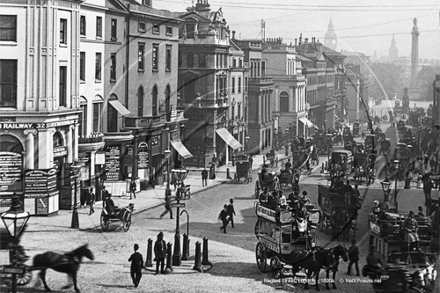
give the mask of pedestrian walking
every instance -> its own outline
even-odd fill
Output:
[[[205,166],[201,173],[202,179],[202,187],[207,186],[208,172],[206,169],[206,166]]]
[[[355,266],[356,272],[356,276],[360,276],[358,261],[359,261],[359,250],[357,246],[356,245],[356,240],[354,239],[351,240],[352,245],[348,250],[349,263],[348,266],[347,275],[349,275],[351,274],[351,270],[353,263]]]
[[[215,171],[215,163],[211,162],[209,174],[209,179],[211,179],[212,180],[216,178]]]
[[[137,186],[135,180],[132,180],[130,184],[130,200],[131,200],[133,196],[136,200],[136,192]]]
[[[434,159],[433,155],[429,161],[430,169],[432,174],[435,170],[435,157]]]
[[[102,187],[102,195],[103,199],[102,197],[103,208],[105,208],[105,203],[106,201],[109,196],[109,193],[107,189],[106,191],[106,187],[104,184]]]
[[[134,252],[127,261],[131,262],[130,274],[133,281],[135,287],[138,287],[140,281],[142,277],[142,268],[144,263],[142,255],[138,252],[139,247],[138,244],[134,244]]]
[[[154,246],[154,250],[155,256],[154,261],[156,261],[156,271],[155,275],[159,274],[159,265],[160,267],[160,272],[161,274],[165,274],[164,266],[165,262],[164,262],[167,255],[166,243],[163,239],[163,233],[162,231],[157,235],[157,239]]]
[[[171,195],[170,193],[166,193],[165,196],[165,204],[164,204],[166,209],[160,216],[161,219],[165,214],[170,213],[170,219],[173,219],[173,214],[171,206]]]
[[[431,193],[433,186],[433,184],[429,177],[424,181],[423,185],[423,189],[425,197],[425,207],[427,208],[430,206],[431,202]]]
[[[233,199],[230,199],[230,203],[227,208],[227,215],[229,216],[229,220],[231,223],[231,227],[234,228],[235,228],[233,219],[236,214],[234,208],[233,203]]]
[[[89,205],[90,207],[89,216],[93,214],[94,212],[94,208],[93,206],[95,202],[95,195],[93,191],[93,188],[90,188],[89,193]]]
[[[219,216],[219,220],[221,220],[223,225],[219,228],[222,230],[223,228],[223,233],[227,234],[226,229],[226,228],[229,222],[229,218],[227,212],[228,205],[225,204],[223,209],[220,213]]]

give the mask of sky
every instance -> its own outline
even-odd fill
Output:
[[[236,39],[261,39],[261,20],[264,19],[266,29],[265,32],[266,38],[276,38],[281,37],[285,43],[293,42],[302,33],[303,39],[315,37],[323,43],[325,34],[331,18],[338,40],[337,51],[347,51],[363,53],[371,57],[376,50],[378,57],[387,56],[394,33],[399,56],[410,56],[411,50],[413,19],[417,17],[419,32],[419,58],[426,59],[440,59],[440,0],[337,0],[310,0],[306,1],[290,0],[208,0],[212,10],[217,11],[221,6],[225,18],[231,30],[236,30]],[[153,8],[170,10],[175,12],[184,11],[193,4],[191,0],[153,0]],[[192,1],[197,4],[197,0]]]

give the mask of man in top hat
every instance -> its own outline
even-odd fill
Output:
[[[154,250],[155,256],[154,260],[156,261],[156,275],[159,274],[159,265],[161,269],[160,272],[161,274],[165,274],[164,265],[164,261],[167,255],[166,243],[163,239],[163,233],[162,231],[157,235],[157,239],[154,246]]]
[[[402,229],[405,231],[406,239],[410,245],[410,249],[413,250],[415,249],[420,250],[419,243],[419,238],[417,233],[418,227],[417,219],[416,221],[414,218],[414,212],[410,211],[407,218],[405,220],[402,225]]]
[[[142,268],[144,263],[142,255],[138,252],[139,247],[138,244],[134,244],[134,252],[127,261],[131,262],[130,274],[133,281],[135,287],[138,287],[140,280],[142,276]]]

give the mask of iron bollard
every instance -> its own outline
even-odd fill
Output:
[[[195,255],[195,260],[193,270],[196,270],[200,272],[203,272],[203,269],[201,265],[201,244],[198,240],[195,244],[196,248]]]
[[[188,261],[189,253],[189,238],[187,234],[185,232],[183,235],[183,242],[182,257],[181,259],[186,261],[187,259]]]
[[[320,173],[324,173],[324,163],[322,163],[322,165]]]
[[[202,265],[210,265],[210,263],[208,259],[208,239],[209,238],[205,237],[203,239],[203,250],[202,261]]]
[[[172,244],[169,242],[168,241],[167,248],[167,252],[166,267],[166,271],[167,273],[171,273],[173,269],[172,266],[172,255],[173,257],[172,248]]]
[[[153,240],[150,238],[148,239],[147,250],[147,256],[145,264],[145,267],[151,267],[153,266],[152,261],[152,244]]]
[[[231,179],[230,175],[230,171],[229,168],[226,168],[226,179]]]
[[[325,161],[325,170],[328,171],[328,161]]]

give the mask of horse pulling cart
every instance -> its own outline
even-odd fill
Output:
[[[248,183],[252,181],[252,167],[249,161],[249,159],[248,161],[244,155],[244,157],[237,158],[239,159],[235,162],[236,168],[235,179],[237,184],[238,183],[244,182]]]
[[[382,211],[377,215],[372,214],[369,216],[370,234],[370,244],[375,246],[376,250],[383,259],[386,264],[381,275],[388,275],[390,278],[379,284],[373,284],[373,289],[377,292],[391,292],[395,293],[402,292],[433,292],[435,287],[435,280],[437,275],[436,266],[436,254],[431,252],[432,241],[433,237],[431,223],[430,219],[425,217],[415,217],[418,223],[418,233],[420,249],[413,249],[410,244],[409,239],[405,239],[405,231],[403,227],[403,222],[404,216],[394,213]],[[365,266],[364,274],[374,278],[372,272]]]
[[[107,231],[111,222],[121,222],[121,227],[126,233],[130,229],[131,223],[131,216],[134,209],[134,204],[132,203],[125,207],[121,209],[116,208],[115,210],[110,209],[104,200],[104,207],[101,212],[100,221],[101,227],[103,231]]]

